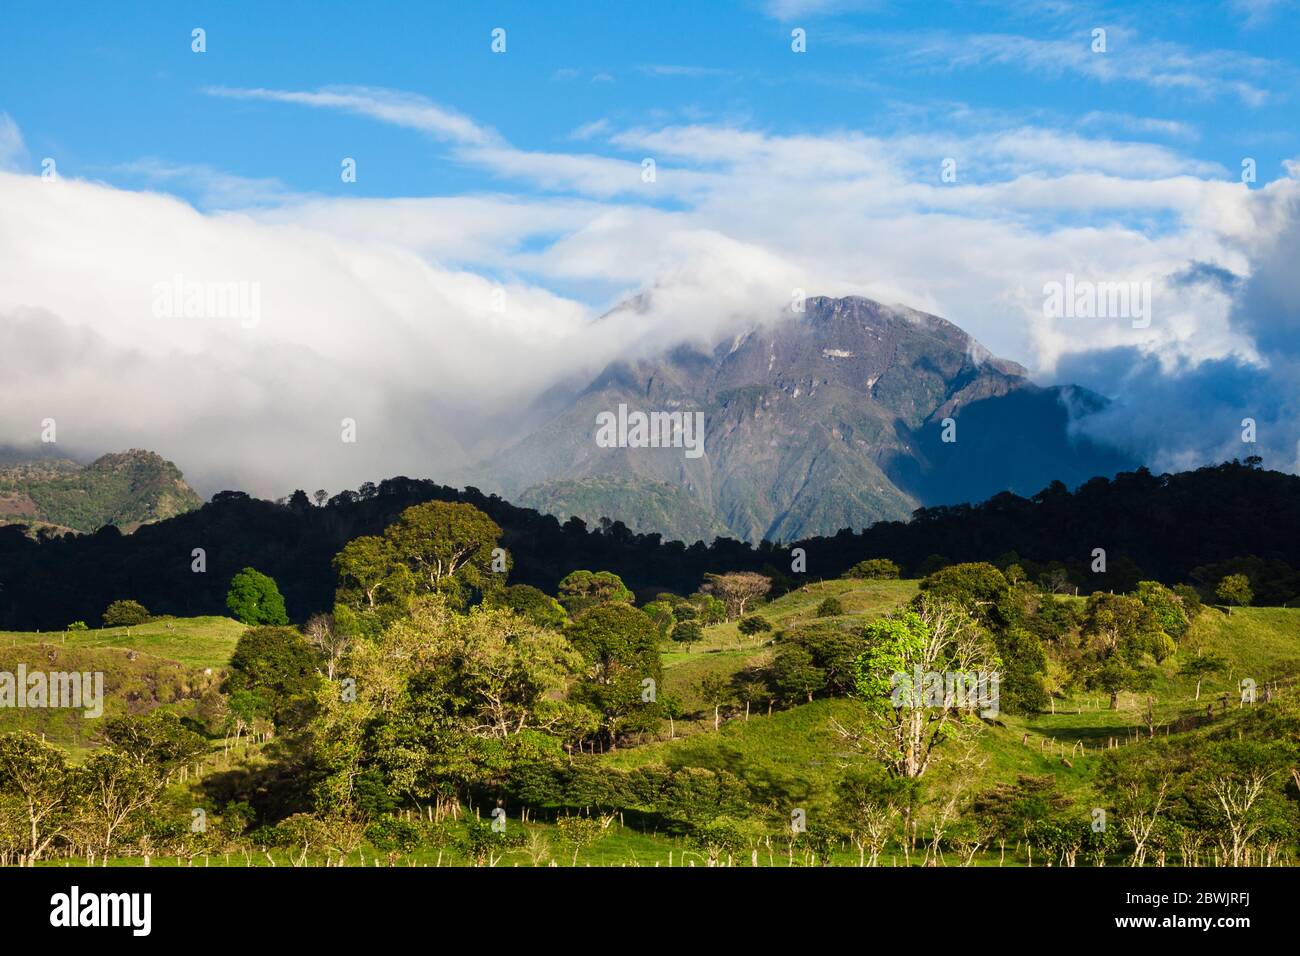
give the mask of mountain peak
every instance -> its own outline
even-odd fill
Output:
[[[700,518],[701,509],[739,538],[783,540],[906,517],[919,505],[975,500],[1007,489],[1031,493],[1054,479],[1074,481],[1128,465],[1128,461],[1070,441],[1068,412],[1058,390],[1033,386],[1021,365],[997,357],[956,325],[935,315],[858,296],[813,297],[778,321],[755,321],[705,347],[684,343],[669,348],[655,358],[612,362],[540,429],[471,473],[475,483],[553,512],[563,519],[574,513],[588,522],[630,516],[629,527],[684,537],[711,523]],[[622,406],[632,410],[703,412],[705,421],[704,455],[695,461],[662,447],[600,447],[594,439],[596,415]],[[939,434],[948,418],[956,421],[959,441],[950,444]],[[671,508],[663,487],[676,485],[684,496]],[[683,515],[683,527],[674,525],[673,511]]]
[[[106,525],[115,525],[128,534],[139,526],[190,511],[203,503],[189,486],[175,464],[144,448],[106,454],[85,466],[66,458],[38,458],[0,467],[0,524],[24,524],[33,529],[48,527],[63,531],[92,532]]]

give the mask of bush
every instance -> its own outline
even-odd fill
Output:
[[[741,619],[737,626],[740,633],[749,636],[771,631],[773,626],[767,619],[754,615],[750,615]]]
[[[365,828],[365,837],[376,849],[387,852],[399,851],[410,853],[417,849],[421,842],[421,829],[415,824],[390,815],[375,821]]]
[[[828,597],[819,604],[816,613],[816,617],[828,617],[842,615],[844,611],[842,604],[836,597]]]
[[[138,602],[133,600],[119,600],[110,604],[103,614],[104,625],[108,627],[134,626],[146,623],[150,617],[148,610]]]
[[[884,558],[876,558],[862,561],[857,563],[845,573],[844,577],[856,579],[896,579],[900,577],[900,568],[895,562]]]
[[[78,620],[73,622],[67,626],[66,630],[70,632],[79,631],[87,631],[89,626],[83,621]]]

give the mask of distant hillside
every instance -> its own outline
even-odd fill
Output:
[[[0,467],[0,524],[25,524],[35,529],[52,526],[56,530],[93,531],[110,524],[129,534],[141,525],[171,518],[202,506],[202,500],[187,484],[177,466],[152,452],[135,449],[103,456],[86,467],[67,459],[42,459],[16,462]]]
[[[575,515],[593,527],[615,516],[634,532],[643,533],[663,532],[669,528],[673,536],[688,541],[709,540],[729,534],[728,528],[691,497],[688,491],[680,485],[643,479],[603,476],[590,479],[549,482],[534,486],[520,496],[518,504],[566,519]]]
[[[916,507],[974,501],[1005,491],[1030,495],[1056,479],[1070,485],[1137,466],[1128,456],[1077,437],[1070,421],[1106,407],[1107,399],[1083,389],[1036,387],[1019,364],[994,357],[961,329],[938,316],[858,298],[808,298],[804,314],[755,325],[706,349],[680,345],[651,360],[611,363],[591,383],[567,396],[550,395],[550,420],[517,443],[463,475],[464,480],[557,515],[623,520],[630,528],[688,540],[717,525],[742,541],[785,541],[906,518]],[[678,447],[604,447],[596,441],[597,415],[619,409],[702,414],[704,423],[703,454],[689,457]],[[643,501],[647,484],[675,486],[678,506],[663,511],[664,493]],[[955,432],[943,435],[946,419],[955,420]]]

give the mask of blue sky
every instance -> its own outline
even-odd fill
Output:
[[[0,105],[20,126],[32,157],[56,156],[63,171],[128,187],[144,181],[128,169],[144,159],[177,166],[205,166],[252,180],[275,180],[294,192],[342,193],[334,156],[354,156],[363,166],[351,193],[374,196],[442,195],[534,186],[451,158],[437,142],[362,117],[308,112],[281,104],[234,102],[204,92],[213,87],[312,90],[335,86],[376,87],[418,94],[496,130],[522,150],[573,150],[573,132],[588,124],[719,123],[782,133],[815,133],[846,128],[876,131],[964,130],[988,122],[981,114],[1173,146],[1235,174],[1242,155],[1256,157],[1262,178],[1271,178],[1297,149],[1297,7],[1283,3],[1087,4],[1051,3],[789,3],[510,3],[44,4],[11,6],[0,41]],[[203,188],[179,178],[156,184],[203,204]],[[808,53],[792,55],[789,32],[797,26],[808,31]],[[197,25],[207,30],[207,53],[190,52],[190,30]],[[1091,30],[1107,29],[1107,53],[1091,55]],[[587,139],[585,148],[603,155],[628,156],[611,144]],[[507,30],[506,54],[490,52],[490,30]],[[1073,46],[1084,62],[1071,66],[1057,50]]]
[[[1299,0],[1100,4],[1053,0],[889,4],[843,0],[750,0],[741,3],[215,4],[10,5],[0,35],[0,330],[0,444],[29,441],[32,422],[59,412],[71,446],[87,454],[140,445],[172,455],[202,484],[277,494],[296,485],[339,487],[399,472],[432,475],[483,456],[545,389],[687,339],[705,344],[785,313],[798,294],[860,295],[945,316],[1042,383],[1083,384],[1116,400],[1102,435],[1162,469],[1241,455],[1240,419],[1257,417],[1270,465],[1300,469],[1300,283]],[[1046,289],[1066,279],[1151,287],[1149,322],[1048,315]],[[256,290],[259,315],[160,322],[154,289],[188,281]],[[316,442],[359,413],[376,437],[363,461]],[[191,51],[193,29],[205,30],[206,53]],[[340,177],[345,158],[356,160],[356,182]],[[505,30],[505,53],[491,51],[496,28]],[[794,30],[805,32],[806,53],[791,49]]]

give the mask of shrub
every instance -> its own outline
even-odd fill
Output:
[[[150,615],[147,609],[137,601],[131,600],[119,600],[110,604],[103,614],[104,625],[108,627],[133,626],[145,623],[149,620]]]
[[[378,850],[389,852],[398,851],[410,853],[417,849],[421,841],[421,830],[416,824],[391,816],[385,816],[371,823],[365,830],[366,839]]]
[[[67,626],[66,630],[70,632],[81,631],[87,631],[89,626],[83,621],[78,620],[73,622]]]
[[[844,611],[842,604],[836,597],[827,597],[818,606],[816,613],[816,617],[828,617],[842,615]]]
[[[845,573],[844,577],[858,579],[896,579],[900,577],[900,567],[891,560],[883,558],[875,558],[861,561],[856,564]]]

